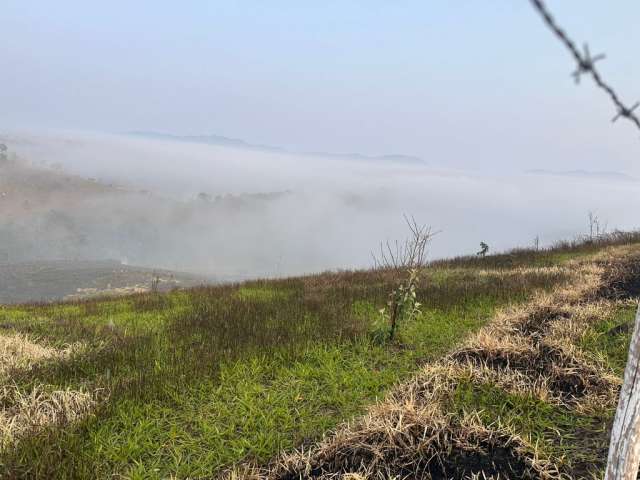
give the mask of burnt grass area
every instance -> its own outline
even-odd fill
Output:
[[[547,329],[552,322],[571,321],[571,310],[562,305],[545,305],[533,311],[517,324],[516,333],[527,341],[527,348],[521,349],[498,348],[478,349],[471,348],[458,350],[452,356],[452,360],[501,371],[512,370],[523,374],[532,379],[545,380],[551,394],[562,401],[569,409],[584,396],[591,394],[610,397],[620,390],[603,377],[600,369],[556,347],[545,344]],[[608,450],[607,446],[613,419],[613,409],[581,417],[579,424],[572,426],[565,432],[571,436],[573,460],[561,469],[572,478],[591,478],[604,468]],[[635,254],[625,258],[608,260],[600,264],[604,267],[602,286],[596,292],[581,301],[586,303],[599,300],[636,300],[640,295],[640,255]],[[632,323],[628,322],[618,324],[602,333],[603,343],[612,342],[611,337],[630,335]],[[623,352],[615,351],[616,357],[625,356],[626,346]],[[559,437],[551,443],[563,442]]]
[[[570,403],[590,393],[606,393],[612,386],[602,378],[596,368],[571,356],[556,348],[543,344],[539,344],[530,350],[522,351],[512,351],[507,349],[490,351],[477,349],[467,349],[461,350],[452,355],[452,359],[498,370],[513,370],[524,374],[533,379],[547,380],[549,391],[556,397]]]
[[[511,446],[505,446],[505,438],[501,442],[493,443],[479,443],[475,449],[469,450],[454,447],[447,457],[439,460],[435,465],[431,461],[425,471],[429,474],[422,478],[430,478],[434,480],[464,479],[481,474],[488,478],[511,478],[532,479],[540,477],[530,466],[523,456]]]
[[[571,312],[565,306],[551,305],[543,306],[533,312],[516,325],[521,334],[535,338],[543,336],[546,330],[551,323],[557,320],[569,320],[571,317]]]
[[[451,443],[445,451],[436,451],[425,448],[412,451],[400,451],[381,445],[379,450],[353,446],[345,459],[340,459],[340,453],[335,453],[329,461],[306,466],[304,471],[291,470],[274,474],[270,477],[274,480],[298,480],[302,478],[317,479],[328,478],[336,472],[361,472],[368,464],[377,466],[367,470],[368,478],[389,478],[437,480],[460,480],[472,478],[476,475],[485,475],[479,478],[531,479],[542,478],[536,470],[531,466],[534,460],[522,452],[522,446],[515,440],[506,436],[467,435],[463,438],[456,438],[456,431],[451,431],[446,433]]]
[[[572,314],[571,310],[565,305],[543,305],[531,312],[517,324],[517,333],[528,340],[529,348],[521,351],[507,348],[501,349],[462,349],[451,355],[454,360],[478,365],[483,365],[493,369],[511,369],[532,377],[548,379],[551,392],[566,401],[574,400],[591,393],[603,393],[613,387],[599,373],[598,369],[584,361],[566,353],[562,350],[544,343],[546,331],[550,324],[557,321],[570,321]],[[591,298],[584,299],[585,302],[601,299],[612,300],[634,299],[640,297],[640,255],[636,254],[627,258],[611,260],[604,263],[603,284]],[[614,327],[629,334],[628,328],[624,331],[625,325]]]
[[[597,295],[602,298],[612,300],[617,300],[634,299],[640,297],[640,256],[634,256],[622,262],[607,262],[605,265],[604,286],[598,291]]]

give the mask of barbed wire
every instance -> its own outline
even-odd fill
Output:
[[[588,46],[585,42],[583,49],[584,53],[580,52],[576,45],[556,22],[542,0],[530,0],[531,3],[541,16],[546,24],[559,40],[567,47],[577,64],[576,70],[571,74],[574,78],[575,82],[579,84],[581,75],[589,75],[594,81],[597,86],[606,92],[613,102],[617,109],[617,114],[612,118],[612,122],[616,121],[620,118],[626,118],[635,124],[640,130],[640,120],[634,112],[640,106],[640,102],[636,102],[633,106],[628,107],[621,101],[619,96],[610,85],[606,83],[597,71],[595,67],[596,62],[605,58],[605,54],[599,54],[592,57]]]

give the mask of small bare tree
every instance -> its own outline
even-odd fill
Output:
[[[426,265],[427,246],[433,236],[440,232],[433,232],[430,226],[418,224],[414,218],[405,215],[404,218],[410,232],[409,237],[403,242],[396,241],[392,243],[388,241],[380,244],[380,254],[373,254],[375,268],[387,270],[393,272],[397,285],[389,295],[387,307],[381,310],[381,314],[389,326],[389,339],[393,340],[395,336],[399,322],[415,318],[420,312],[420,304],[416,299],[416,288],[419,282],[420,272]]]
[[[421,268],[426,265],[426,248],[430,240],[437,232],[432,232],[431,227],[424,225],[419,225],[414,218],[404,215],[405,221],[410,231],[410,235],[403,243],[396,240],[393,244],[388,241],[380,244],[380,250],[379,254],[372,254],[375,268],[390,270],[401,273],[410,269]]]
[[[592,243],[593,241],[595,236],[597,236],[599,229],[599,220],[597,215],[593,211],[589,211],[588,213],[589,227],[589,238]]]

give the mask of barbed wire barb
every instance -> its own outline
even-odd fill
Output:
[[[583,47],[584,51],[584,55],[580,59],[577,69],[572,73],[576,84],[579,84],[581,75],[590,73],[594,70],[595,66],[594,64],[598,61],[606,58],[606,54],[599,54],[591,57],[588,45],[586,42]]]
[[[588,46],[585,42],[583,49],[584,53],[580,52],[575,43],[557,23],[547,8],[542,0],[529,0],[540,15],[548,27],[570,52],[577,64],[576,70],[571,74],[578,85],[580,81],[581,76],[586,75],[590,76],[598,87],[607,93],[616,107],[617,112],[611,122],[615,122],[620,118],[624,118],[629,120],[635,124],[638,129],[640,129],[640,120],[634,111],[640,106],[640,102],[638,102],[631,107],[626,106],[612,87],[604,81],[595,68],[595,63],[607,57],[603,54],[599,54],[592,57]]]
[[[633,111],[638,108],[639,105],[640,107],[640,102],[636,102],[630,109],[620,109],[615,117],[613,117],[612,122],[614,122],[619,118],[623,117],[628,118],[632,116],[633,115]]]

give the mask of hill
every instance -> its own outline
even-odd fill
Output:
[[[538,169],[526,170],[526,174],[549,176],[572,177],[596,180],[607,181],[630,182],[637,182],[637,179],[624,173],[613,171],[591,171],[581,170],[561,171]]]
[[[329,159],[350,160],[369,162],[394,162],[400,164],[427,165],[424,160],[415,156],[399,154],[371,155],[366,155],[359,153],[304,152],[290,150],[280,147],[250,143],[240,139],[226,137],[218,135],[175,135],[152,132],[135,131],[128,134],[138,137],[160,140],[164,140],[220,146],[251,150],[268,153],[274,153],[295,155],[313,157],[321,157]]]
[[[290,192],[284,191],[213,195],[203,192],[186,199],[174,198],[150,191],[71,174],[59,167],[37,165],[19,158],[0,160],[0,302],[10,302],[60,298],[81,288],[133,287],[145,276],[147,284],[153,270],[162,270],[188,286],[208,281],[234,281],[274,269],[273,253],[265,241],[263,248],[255,247],[250,256],[242,249],[243,243],[256,243],[245,235],[238,224],[259,225],[275,206],[289,200]],[[128,281],[104,271],[104,261],[114,259],[130,277]],[[59,269],[64,280],[50,283],[49,287],[41,289],[52,278],[36,274],[53,269]],[[140,266],[136,268],[123,266],[130,263]],[[178,273],[187,270],[193,274]]]
[[[38,301],[46,302],[67,299],[79,299],[88,297],[122,295],[151,291],[153,282],[157,282],[156,288],[162,291],[206,284],[215,281],[207,277],[159,269],[155,269],[126,265],[114,260],[64,260],[50,261],[42,260],[19,263],[4,263],[0,260],[0,304],[11,304]]]
[[[327,478],[346,473],[368,477],[483,478],[543,478],[560,475],[583,479],[602,471],[606,443],[629,338],[628,327],[640,289],[640,235],[618,234],[592,242],[566,243],[545,251],[521,250],[483,258],[467,257],[432,263],[425,271],[418,292],[423,314],[402,326],[394,342],[381,339],[378,309],[384,305],[396,278],[389,270],[353,271],[207,287],[172,292],[39,305],[4,306],[0,311],[0,375],[4,377],[0,418],[0,466],[6,478],[211,478],[217,476],[257,478]]]

